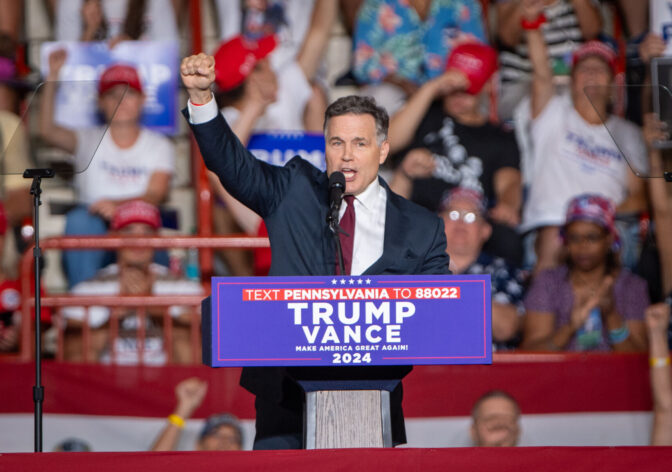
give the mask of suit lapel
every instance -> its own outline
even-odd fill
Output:
[[[407,232],[407,218],[405,217],[398,204],[400,197],[392,192],[384,181],[380,178],[381,185],[385,188],[387,195],[385,225],[383,254],[380,258],[364,271],[363,275],[374,275],[383,273],[388,268],[399,258],[404,254],[404,236]]]
[[[322,244],[321,251],[324,263],[324,267],[327,268],[324,275],[331,275],[335,274],[336,260],[336,247],[334,237],[327,223],[327,216],[329,209],[329,201],[328,178],[325,171],[313,182],[314,191],[317,199],[320,205],[320,217],[322,225],[322,236],[321,240]]]

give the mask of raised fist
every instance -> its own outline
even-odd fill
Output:
[[[184,58],[180,66],[180,72],[182,80],[186,88],[192,103],[201,104],[208,102],[212,96],[210,88],[215,79],[215,62],[213,57],[200,52],[198,55],[194,55]]]
[[[176,397],[178,401],[178,405],[175,413],[185,419],[189,418],[193,413],[201,404],[207,392],[208,383],[196,377],[192,377],[182,381],[176,386],[175,391]]]

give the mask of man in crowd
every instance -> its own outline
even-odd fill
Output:
[[[451,256],[451,272],[459,274],[491,274],[492,312],[492,334],[494,347],[501,350],[514,348],[519,340],[520,321],[524,313],[523,300],[523,280],[521,272],[512,268],[501,257],[494,257],[483,250],[484,243],[488,240],[493,229],[485,215],[485,204],[482,194],[474,190],[458,187],[450,191],[442,203],[440,213],[444,221],[447,244],[447,250]]]
[[[164,266],[153,263],[154,249],[149,248],[122,248],[117,251],[117,263],[109,265],[99,271],[96,276],[75,286],[71,292],[76,295],[199,295],[203,291],[199,283],[175,276]],[[89,352],[83,352],[81,333],[85,312],[83,307],[65,307],[62,314],[67,321],[65,356],[70,360],[109,360],[110,307],[93,306],[89,310],[88,323],[91,329],[91,340]],[[142,355],[146,362],[165,363],[165,350],[173,349],[175,363],[192,363],[189,329],[191,319],[189,311],[178,306],[169,308],[173,324],[172,330],[173,346],[163,346],[158,322],[151,319],[153,314],[159,319],[165,308],[159,307],[154,314],[154,309],[147,309],[146,338]],[[161,221],[158,208],[140,199],[121,204],[116,209],[111,222],[112,230],[115,234],[140,237],[157,236]],[[117,362],[136,363],[139,355],[136,333],[139,324],[135,309],[130,308],[120,319],[120,336],[115,341]]]
[[[353,96],[341,98],[329,106],[325,114],[325,129],[327,172],[322,172],[296,156],[283,167],[271,166],[254,158],[234,135],[219,112],[210,88],[215,76],[215,62],[212,57],[201,54],[183,59],[180,74],[190,97],[185,115],[189,120],[207,167],[216,174],[224,187],[236,198],[264,218],[274,252],[270,275],[330,275],[336,273],[336,245],[325,220],[329,207],[328,177],[337,170],[345,176],[345,197],[340,209],[340,224],[346,234],[341,235],[345,262],[344,273],[351,275],[446,273],[449,259],[445,251],[445,236],[441,220],[435,215],[394,194],[377,175],[379,167],[386,159],[389,151],[387,132],[389,119],[386,112],[371,99]],[[256,394],[256,448],[297,448],[301,446],[303,423],[303,392],[293,379],[304,371],[298,369],[292,377],[284,367],[258,369],[244,369],[240,384]],[[363,378],[383,375],[387,378],[401,378],[411,369],[394,367],[388,368],[319,369],[320,378]],[[391,395],[393,443],[405,443],[405,432],[401,407],[402,391],[399,386]]]
[[[185,421],[189,419],[202,403],[207,393],[208,386],[207,382],[195,377],[182,380],[176,387],[175,391],[177,402],[174,412],[168,416],[167,423],[159,434],[152,447],[151,451],[169,451],[176,450],[185,425]],[[243,442],[242,429],[237,419],[229,414],[215,414],[206,419],[195,446],[196,450],[205,451],[241,450]]]
[[[490,121],[484,107],[488,102],[492,88],[492,77],[497,67],[496,51],[484,44],[468,43],[455,47],[447,61],[446,72],[434,79],[425,83],[390,120],[391,151],[397,153],[399,161],[391,182],[391,188],[396,192],[433,211],[437,211],[442,199],[447,191],[459,186],[471,188],[483,194],[486,199],[486,206],[493,230],[488,246],[488,251],[515,264],[521,264],[522,248],[515,226],[519,223],[522,194],[518,147],[513,133]]]
[[[481,396],[472,409],[472,425],[470,431],[473,444],[478,447],[512,447],[517,445],[520,435],[520,408],[517,402],[509,393],[499,390],[493,390]]]

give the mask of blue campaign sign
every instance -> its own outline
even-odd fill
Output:
[[[241,366],[319,366],[374,365],[471,364],[490,364],[492,357],[490,275],[423,275],[412,276],[246,277],[220,277],[212,279],[212,315],[204,314],[204,357],[204,362],[214,367]]]
[[[283,166],[297,154],[324,172],[326,168],[325,156],[324,152],[325,144],[324,136],[321,134],[298,131],[296,132],[275,132],[257,133],[252,136],[248,144],[248,148],[257,159],[278,166]]]
[[[57,93],[55,107],[55,115],[57,123],[70,128],[85,128],[101,124],[101,119],[97,106],[97,80],[108,65],[118,62],[131,64],[137,68],[146,98],[143,108],[142,124],[159,132],[174,135],[177,131],[177,101],[179,45],[177,41],[125,41],[118,44],[111,50],[105,42],[47,42],[42,45],[41,54],[41,71],[44,77],[48,71],[48,58],[50,53],[57,49],[64,49],[68,52],[66,62],[60,72],[59,79],[62,83]]]

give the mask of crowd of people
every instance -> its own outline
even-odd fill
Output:
[[[672,292],[672,207],[663,175],[667,168],[668,124],[652,113],[652,60],[669,52],[657,25],[647,21],[648,2],[580,0],[340,0],[216,0],[218,46],[210,52],[215,60],[215,96],[220,112],[244,146],[255,134],[272,132],[323,133],[326,107],[343,87],[374,99],[389,112],[389,157],[379,172],[394,192],[441,216],[453,274],[490,274],[492,282],[492,337],[495,350],[650,352],[656,414],[654,443],[670,444],[672,399],[669,375],[669,302]],[[68,62],[67,44],[46,54],[39,108],[39,130],[30,130],[19,118],[32,88],[21,20],[28,14],[23,1],[0,3],[0,146],[2,152],[0,228],[4,241],[0,351],[17,350],[18,336],[16,253],[26,247],[24,224],[30,213],[29,183],[15,176],[38,155],[36,141],[66,153],[75,169],[87,169],[74,177],[75,201],[66,216],[65,235],[160,234],[162,206],[169,200],[178,157],[174,136],[166,136],[141,121],[149,92],[142,68],[132,62],[97,64],[97,95],[100,123],[77,129],[57,120],[57,93]],[[48,5],[56,41],[97,42],[112,50],[123,42],[173,40],[179,37],[186,1],[51,0]],[[75,294],[200,294],[203,288],[169,266],[166,253],[123,249],[114,254],[103,251],[65,251],[63,263],[67,286]],[[476,445],[515,445],[518,434],[519,406],[504,392],[492,392],[475,404],[472,436]],[[93,337],[86,353],[80,344],[84,310],[72,306],[63,312],[66,329],[66,360],[109,360],[109,313],[104,308],[88,315]],[[216,174],[209,173],[216,233],[267,235],[263,218],[227,192]],[[208,388],[194,378],[177,386],[178,406],[154,446],[156,450],[172,450],[185,420],[190,417]],[[338,18],[352,41],[351,58],[338,80],[330,84],[324,59]],[[271,262],[268,252],[223,251],[224,275],[265,275]],[[196,447],[206,449],[241,443],[241,433],[233,418],[209,419]],[[173,349],[175,362],[190,362],[186,311],[174,307],[173,346],[154,346],[158,351]],[[502,407],[502,437],[488,438],[491,405]],[[139,324],[136,315],[123,315],[121,324],[131,331]],[[618,39],[606,35],[615,21],[626,26]],[[147,332],[160,333],[162,327],[153,323]]]

